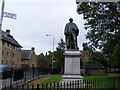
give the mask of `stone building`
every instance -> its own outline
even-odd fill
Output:
[[[34,67],[32,66],[36,67],[37,66],[36,62],[37,64],[37,58],[35,53],[34,48],[31,48],[31,50],[23,50],[21,49],[22,47],[15,39],[10,33],[10,30],[6,30],[6,32],[4,31],[0,31],[0,65],[5,65],[12,66],[14,68],[18,67],[17,68],[25,65],[30,67]]]
[[[1,43],[0,44],[1,51],[0,56],[0,64],[4,65],[8,65],[14,67],[21,67],[21,50],[22,46],[18,43],[10,33],[10,30],[6,30],[6,32],[2,31],[0,31],[1,33],[0,34],[1,38],[0,36],[1,41],[0,39]]]
[[[99,64],[84,64],[83,67],[86,71],[86,74],[90,76],[96,76],[99,75],[97,76],[102,75],[107,75],[106,70],[104,66]]]
[[[32,47],[31,50],[21,50],[21,66],[24,67],[36,67],[37,65],[37,57],[34,50],[34,47]]]

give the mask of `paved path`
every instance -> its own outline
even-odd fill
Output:
[[[38,84],[44,81],[45,80],[49,79],[51,76],[49,75],[42,75],[44,76],[39,76],[39,77],[34,79],[33,81],[33,79],[29,80],[28,79],[25,83],[24,80],[24,79],[19,80],[17,81],[13,81],[13,77],[11,80],[11,78],[7,79],[2,79],[4,80],[0,79],[0,90],[3,88],[5,88],[5,85],[7,87],[11,86],[11,84],[14,86],[18,85],[22,86],[20,85],[24,85],[25,87],[29,85],[30,86],[32,87],[32,85],[37,86],[37,84]]]
[[[37,84],[41,83],[45,80],[49,79],[51,76],[45,76],[38,78],[34,80],[24,84],[24,87],[28,87],[29,84],[29,88],[32,88],[32,85],[34,85],[34,87],[37,87]]]

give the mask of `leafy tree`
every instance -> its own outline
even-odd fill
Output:
[[[51,68],[52,66],[52,56],[53,52],[49,51],[48,50],[48,55],[46,55],[46,56],[50,63]]]
[[[64,61],[64,55],[63,54],[65,50],[65,43],[62,38],[59,43],[58,44],[58,45],[56,49],[57,51],[55,53],[55,62],[56,60],[55,64],[55,68],[58,73],[63,69]]]
[[[88,46],[88,43],[84,43],[82,44],[83,48],[83,51],[87,51],[89,54],[93,52],[92,48]]]
[[[120,2],[88,2],[84,2],[79,4],[79,8],[77,10],[79,14],[83,14],[83,17],[85,21],[85,29],[89,31],[88,32],[86,36],[87,40],[88,38],[89,40],[88,44],[91,49],[92,47],[92,50],[100,49],[104,55],[104,60],[105,58],[110,67],[116,67],[120,68],[120,57],[119,59],[120,51]]]
[[[50,63],[46,56],[45,57],[43,53],[41,53],[41,54],[37,56],[37,63],[40,68],[44,68],[49,69],[50,67]]]
[[[83,62],[85,63],[89,63],[100,64],[104,65],[106,67],[110,65],[106,63],[108,62],[105,60],[105,56],[102,52],[98,51],[91,50],[91,49],[88,45],[87,43],[83,43],[83,51],[86,52],[86,50],[89,54],[89,56],[87,57],[89,57],[87,61],[88,62]]]
[[[60,38],[60,42],[58,43],[58,47],[55,49],[65,51],[65,43],[62,38],[61,40]]]
[[[52,67],[52,54],[54,54],[54,58],[55,62],[53,64],[54,69],[53,67],[53,73],[60,73],[62,69],[64,61],[64,55],[63,54],[65,50],[65,43],[62,38],[61,40],[60,38],[60,43],[59,41],[57,48],[56,47],[56,51],[52,52],[50,51],[48,51],[48,55],[46,55],[47,58],[50,62],[51,66],[49,67]]]
[[[108,67],[109,65],[107,62],[107,61],[104,56],[105,55],[98,51],[93,51],[90,56],[89,59],[89,61],[87,62],[97,64],[102,64],[103,66]]]
[[[86,43],[84,43],[82,44],[83,48],[84,51],[89,50],[88,44]]]

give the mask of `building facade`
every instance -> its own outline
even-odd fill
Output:
[[[2,31],[0,31],[0,65],[6,65],[10,66],[14,68],[20,68],[20,67],[25,65],[31,67],[35,67],[37,66],[36,62],[37,64],[37,58],[35,53],[34,48],[31,48],[31,50],[23,50],[21,49],[22,47],[15,39],[10,33],[10,30],[6,30],[6,32]]]
[[[8,65],[14,67],[21,67],[21,50],[22,46],[16,41],[12,35],[10,35],[10,30],[6,30],[6,32],[2,31],[1,34],[1,42],[0,46],[1,50],[1,53],[0,60],[1,58],[0,62],[1,60],[0,64],[3,65]]]
[[[31,49],[32,50],[22,50],[21,53],[21,67],[36,67],[37,65],[37,57],[34,50],[35,50],[33,46]]]

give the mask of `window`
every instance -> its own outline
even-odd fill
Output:
[[[4,50],[2,50],[2,56],[4,54]]]
[[[15,55],[15,53],[13,53],[13,58]]]
[[[12,49],[12,45],[11,43],[11,47]]]
[[[6,61],[6,64],[8,64],[8,61]]]
[[[9,47],[9,43],[7,43],[7,47]]]
[[[15,49],[15,45],[13,45],[12,48]]]
[[[9,55],[9,52],[7,52],[7,55]]]
[[[12,61],[12,65],[14,65],[14,61]]]
[[[3,64],[3,60],[1,60],[1,64]]]
[[[2,45],[5,45],[5,43],[6,42],[2,41]]]

